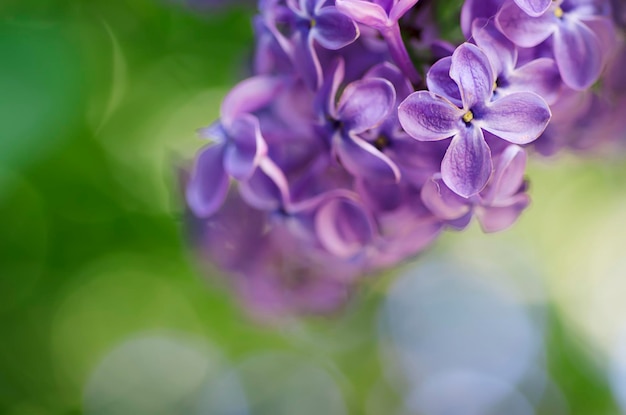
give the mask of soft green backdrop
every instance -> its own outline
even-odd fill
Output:
[[[208,396],[194,389],[194,368],[204,367],[200,379],[216,365],[236,366],[245,373],[269,373],[283,365],[282,359],[315,362],[325,368],[339,388],[319,396],[339,393],[351,414],[387,414],[400,407],[400,389],[388,381],[377,332],[379,307],[393,275],[368,283],[342,316],[266,327],[253,323],[219,285],[205,282],[195,268],[184,243],[177,172],[201,145],[194,132],[217,117],[220,100],[235,82],[245,76],[245,67],[253,41],[250,20],[253,11],[242,8],[199,13],[157,0],[2,0],[0,7],[0,414],[21,415],[99,413],[122,413],[100,402],[99,364],[126,340],[148,335],[162,352],[149,367],[154,377],[165,379],[159,396],[172,392],[172,402],[194,394],[196,401]],[[415,264],[437,258],[492,260],[519,273],[520,262],[532,269],[542,283],[541,307],[545,312],[545,362],[568,410],[555,413],[547,402],[536,411],[545,414],[618,414],[610,377],[616,341],[626,322],[626,265],[622,259],[626,238],[626,168],[623,158],[583,161],[569,157],[535,164],[531,171],[533,206],[513,230],[499,235],[483,235],[474,227],[464,234],[449,234]],[[255,367],[248,359],[280,353],[277,360],[260,359],[269,369]],[[186,403],[174,412],[160,407],[152,413],[197,413]],[[294,394],[270,373],[266,374],[285,394]],[[122,362],[132,369],[134,360],[124,355]],[[256,408],[249,413],[272,413]]]

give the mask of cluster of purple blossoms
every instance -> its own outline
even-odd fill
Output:
[[[462,39],[441,38],[435,10],[442,5],[433,0],[260,0],[255,20],[256,44],[251,77],[238,84],[223,101],[220,119],[200,132],[210,142],[201,150],[185,184],[193,240],[201,255],[219,268],[247,307],[257,315],[270,317],[290,313],[328,313],[343,305],[363,278],[418,255],[446,229],[464,229],[474,216],[484,231],[495,232],[511,226],[529,204],[525,174],[527,154],[552,154],[565,148],[584,150],[623,140],[626,130],[625,118],[617,116],[626,103],[626,82],[622,69],[626,61],[623,3],[607,0],[466,0],[459,11]]]

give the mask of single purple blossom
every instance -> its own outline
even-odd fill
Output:
[[[536,15],[530,15],[513,1],[509,0],[502,7],[496,17],[496,23],[500,31],[518,46],[529,48],[534,47],[551,37],[553,46],[554,56],[562,78],[565,84],[574,89],[582,90],[590,87],[599,77],[605,57],[611,50],[611,45],[600,41],[604,38],[609,38],[613,30],[613,24],[610,19],[601,15],[602,9],[598,4],[598,0],[558,0],[552,1],[549,7],[543,13]]]
[[[518,65],[518,48],[498,31],[493,20],[489,21],[478,19],[474,21],[472,34],[475,44],[485,52],[493,66],[496,77],[494,93],[494,99],[515,92],[529,91],[537,93],[549,104],[553,103],[557,98],[562,85],[558,68],[555,61],[550,58],[537,58],[523,65]]]
[[[330,138],[332,150],[346,170],[357,177],[369,177],[380,180],[395,181],[399,180],[400,172],[395,164],[372,144],[362,138],[362,134],[381,125],[387,118],[395,107],[395,90],[390,82],[381,78],[366,78],[348,84],[337,101],[337,93],[343,77],[344,66],[341,60],[336,63],[329,78],[321,88],[317,105],[320,113],[320,121],[324,127],[326,135]]]
[[[526,144],[534,140],[544,131],[551,117],[550,109],[543,99],[535,93],[527,92],[517,92],[492,101],[493,89],[496,78],[487,56],[475,45],[465,43],[456,49],[451,59],[450,76],[458,85],[462,103],[460,108],[445,97],[426,91],[418,91],[409,96],[399,107],[400,122],[407,133],[417,140],[426,141],[435,141],[453,137],[443,159],[441,169],[442,178],[446,185],[456,193],[467,198],[480,192],[485,186],[492,172],[491,151],[484,138],[483,129],[513,144]]]
[[[476,216],[484,232],[496,232],[511,226],[531,201],[525,191],[527,187],[524,177],[527,156],[523,149],[516,145],[509,145],[496,159],[493,175],[486,187],[478,194],[467,198],[463,198],[448,188],[441,178],[441,174],[436,174],[422,189],[421,196],[424,203],[438,218],[446,221],[452,227],[462,229],[468,224],[472,216]]]
[[[286,7],[275,4],[267,4],[264,8],[270,28],[286,52],[292,57],[293,63],[311,89],[315,90],[321,85],[323,78],[323,69],[316,48],[318,44],[328,50],[338,50],[354,42],[359,36],[358,27],[352,19],[339,11],[335,6],[326,6],[327,0],[286,0]],[[278,24],[285,24],[290,27],[289,39],[286,39],[278,29]]]
[[[328,252],[337,257],[347,259],[352,259],[360,255],[364,255],[366,249],[370,246],[377,236],[376,223],[364,204],[356,197],[350,195],[346,197],[338,197],[330,198],[318,208],[315,217],[315,228],[317,237],[321,244]]]
[[[187,185],[186,194],[188,204],[195,214],[201,217],[208,217],[219,209],[227,193],[230,177],[243,181],[251,177],[266,155],[268,148],[260,129],[258,118],[250,113],[266,105],[275,97],[282,85],[281,80],[273,77],[259,76],[242,82],[229,94],[222,104],[220,121],[201,131],[201,136],[213,139],[215,143],[203,149],[197,158],[195,168]]]
[[[518,49],[514,44],[498,31],[492,20],[480,19],[475,19],[473,24],[472,37],[475,43],[487,56],[492,65],[495,77],[492,101],[511,93],[527,91],[537,93],[549,104],[553,103],[557,98],[562,85],[558,68],[554,60],[550,58],[538,58],[518,67]],[[429,90],[444,96],[457,105],[461,102],[460,93],[456,84],[450,77],[451,58],[447,57],[440,60],[433,65],[427,75],[427,84]]]

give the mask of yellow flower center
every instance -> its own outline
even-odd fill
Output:
[[[473,112],[469,111],[462,116],[462,120],[466,123],[470,123],[474,118]]]
[[[554,11],[554,15],[559,19],[563,17],[564,13],[563,9],[562,8],[557,6],[555,10]]]

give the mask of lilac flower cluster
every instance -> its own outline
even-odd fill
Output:
[[[474,216],[487,233],[510,227],[529,204],[525,174],[527,153],[552,154],[564,148],[584,149],[625,136],[626,122],[616,114],[626,105],[624,18],[622,3],[605,0],[466,0],[459,11],[463,39],[441,38],[434,8],[443,7],[433,0],[260,0],[255,20],[256,44],[251,77],[238,84],[223,101],[220,119],[200,132],[210,143],[200,151],[185,186],[195,247],[224,273],[247,307],[264,317],[292,313],[326,313],[344,304],[362,278],[419,254],[446,229],[464,229]]]

